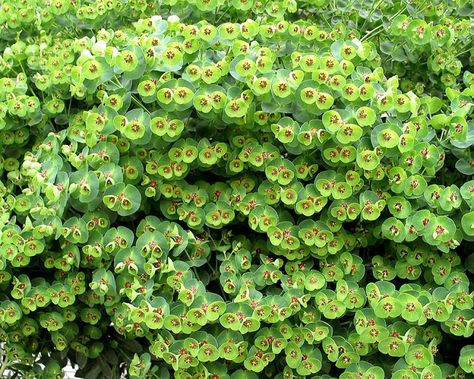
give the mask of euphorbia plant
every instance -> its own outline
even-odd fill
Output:
[[[3,1],[0,10],[0,372],[27,378],[60,378],[68,361],[80,366],[76,375],[88,378],[259,378],[384,378],[463,378],[474,371],[473,347],[466,342],[474,330],[472,285],[474,221],[473,95],[472,5],[467,2],[366,2],[219,0],[166,0],[159,3],[107,1],[79,3],[60,0],[50,1]]]

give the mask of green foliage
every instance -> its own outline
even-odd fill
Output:
[[[472,273],[474,269],[474,94],[473,5],[467,0],[408,1],[246,0],[81,1],[4,0],[0,6],[0,374],[7,372],[26,378],[60,378],[68,361],[78,365],[78,376],[86,378],[260,378],[466,378],[474,372],[474,347],[467,342],[474,332]]]

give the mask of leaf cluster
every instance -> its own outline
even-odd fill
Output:
[[[0,7],[0,377],[6,369],[18,378],[63,378],[62,368],[70,361],[79,366],[77,375],[86,378],[262,378],[465,378],[474,372],[474,347],[468,343],[474,331],[472,274],[474,238],[474,84],[472,38],[473,5],[466,1],[391,1],[381,2],[214,0],[117,1],[7,0]]]

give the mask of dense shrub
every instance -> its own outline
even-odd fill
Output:
[[[150,2],[128,1],[4,0],[0,6],[0,304],[1,374],[8,372],[22,378],[60,378],[68,360],[80,368],[77,375],[88,378],[119,378],[122,372],[133,378],[384,378],[465,378],[474,371],[474,345],[467,344],[474,331],[472,283],[474,227],[473,20],[473,5],[468,1],[303,1],[207,0]]]

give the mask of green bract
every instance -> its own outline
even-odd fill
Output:
[[[2,0],[0,14],[0,377],[53,379],[64,377],[62,369],[72,362],[79,378],[328,379],[467,378],[474,373],[474,347],[469,342],[474,332],[472,275],[474,271],[474,94],[473,5],[467,0],[448,1],[204,0],[123,1]]]

